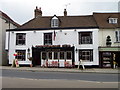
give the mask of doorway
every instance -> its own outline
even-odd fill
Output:
[[[120,66],[120,52],[115,52],[115,60],[117,63],[119,68]]]

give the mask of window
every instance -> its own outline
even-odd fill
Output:
[[[119,31],[115,31],[116,42],[120,42],[120,31],[118,30]]]
[[[52,45],[52,33],[44,33],[44,45]]]
[[[26,54],[26,50],[16,50],[17,56],[15,58],[19,60],[17,61],[25,61]]]
[[[118,18],[109,18],[109,23],[112,24],[117,24],[117,22]]]
[[[93,50],[79,50],[79,60],[82,59],[84,61],[93,61]]]
[[[16,45],[25,45],[26,35],[25,33],[17,33],[16,36]]]
[[[92,32],[79,32],[79,44],[92,44]]]
[[[55,15],[51,20],[51,26],[52,28],[60,26],[59,25],[59,20]]]
[[[67,54],[67,59],[72,59],[72,52],[66,52]]]
[[[65,59],[64,56],[64,52],[60,52],[60,59]]]
[[[54,59],[58,59],[58,52],[54,52]]]
[[[52,59],[52,52],[49,52],[48,55],[48,59]]]
[[[47,57],[46,52],[42,52],[42,59],[45,60],[46,58]]]

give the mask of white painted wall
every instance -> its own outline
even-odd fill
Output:
[[[116,43],[115,31],[119,29],[100,29],[99,32],[99,46],[106,46],[106,39],[108,35],[112,38],[111,39],[112,45],[110,46],[118,46],[119,44],[120,43]]]
[[[10,29],[8,28],[13,29],[17,27],[11,23],[10,22],[10,26],[9,28],[9,23],[6,23],[6,19],[5,18],[0,16],[0,65],[6,65],[7,63],[7,52],[5,50],[5,40],[6,36],[5,32],[6,34],[6,29]]]
[[[79,49],[93,49],[93,60],[94,58],[93,62],[84,62],[85,65],[99,65],[98,54],[98,29],[77,29],[76,31],[73,29],[69,29],[71,30],[55,30],[56,34],[56,37],[54,42],[53,40],[53,45],[57,45],[70,44],[72,46],[74,45],[76,50],[76,48]],[[12,64],[12,61],[15,57],[12,55],[14,54],[16,49],[20,49],[21,51],[21,49],[26,50],[26,54],[27,56],[27,49],[32,47],[32,45],[34,46],[38,45],[42,45],[44,44],[43,39],[43,37],[44,33],[53,32],[54,34],[54,30],[40,30],[35,32],[33,31],[14,31],[14,34],[12,30],[12,32],[10,32],[10,44],[9,48],[10,46],[9,50],[10,54],[9,52],[9,64]],[[78,32],[82,32],[85,31],[92,31],[93,33],[93,44],[87,45],[89,44],[79,45],[78,40]],[[16,33],[26,33],[26,45],[22,46],[16,46]],[[26,56],[26,60],[27,61],[19,61],[19,64],[31,64],[31,61],[28,60]],[[75,57],[76,65],[78,65],[78,52],[76,53],[75,51]],[[9,34],[7,31],[6,36],[6,49],[8,49],[7,45],[8,41],[7,38]],[[30,50],[31,52],[31,57],[32,55],[32,50]]]

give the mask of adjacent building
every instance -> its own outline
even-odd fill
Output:
[[[98,34],[99,40],[98,38],[99,42],[99,55],[100,67],[113,67],[113,62],[115,61],[118,65],[120,68],[120,13],[94,13],[93,16],[94,16],[96,21],[99,28],[99,36]]]
[[[0,12],[0,39],[1,37],[0,42],[0,65],[6,65],[7,63],[7,56],[8,56],[6,51],[5,50],[5,41],[6,36],[5,32],[6,34],[6,29],[13,29],[19,27],[20,25],[13,21],[8,15],[1,11]]]
[[[71,66],[75,66],[79,65],[80,58],[85,66],[92,66],[103,67],[102,64],[102,60],[104,60],[100,58],[103,48],[107,46],[104,44],[106,39],[106,35],[110,34],[108,33],[107,33],[102,37],[101,33],[104,33],[102,27],[101,29],[99,23],[101,23],[99,14],[105,15],[107,14],[99,13],[94,13],[93,15],[77,16],[68,16],[67,13],[66,8],[64,11],[64,15],[62,16],[55,16],[57,15],[51,16],[42,16],[42,11],[36,7],[35,11],[34,9],[35,16],[33,19],[27,22],[20,27],[16,29],[8,29],[6,32],[6,48],[9,52],[9,64],[13,64],[12,63],[15,58],[18,59],[20,65],[26,65],[33,64],[34,66],[38,65],[43,66],[50,66],[54,64],[55,66],[57,63],[57,67],[66,67],[66,63],[70,65]],[[108,30],[108,32],[113,31],[105,28],[104,32],[105,31]],[[17,51],[17,56],[12,55],[16,53]],[[101,41],[104,37],[105,40]],[[106,16],[109,20],[109,14],[108,17]],[[103,20],[103,22],[105,21],[107,20]],[[119,31],[119,26],[118,29]],[[108,47],[111,48],[113,47]]]

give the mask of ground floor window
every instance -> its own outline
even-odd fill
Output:
[[[64,54],[64,52],[60,52],[60,59],[65,59]]]
[[[42,52],[41,56],[42,55],[41,59],[42,57],[43,60],[48,59],[52,60],[53,59],[72,59],[72,52],[70,51],[65,51],[67,52],[62,51],[58,52],[56,51],[52,51],[54,52]]]
[[[72,59],[72,52],[66,52],[67,56],[66,54],[67,58],[68,59]]]
[[[15,58],[19,60],[17,61],[25,61],[26,54],[26,50],[16,50],[17,56]]]
[[[45,60],[46,58],[47,57],[46,52],[42,52],[42,59]]]
[[[58,59],[58,52],[54,52],[54,59]]]
[[[82,59],[84,61],[93,61],[93,50],[79,50],[79,60]]]

